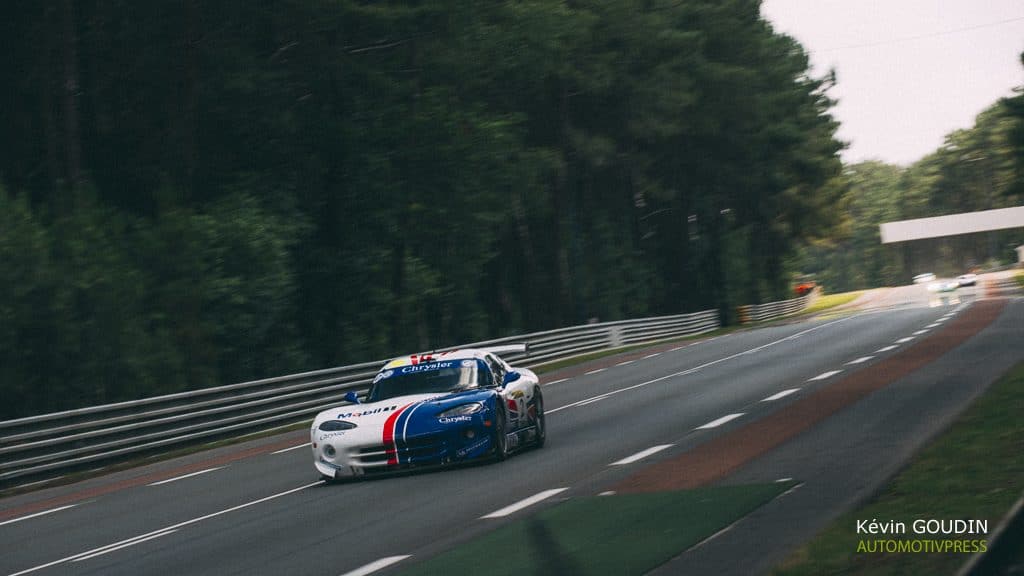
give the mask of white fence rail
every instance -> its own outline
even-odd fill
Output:
[[[186,392],[0,422],[0,488],[21,481],[43,478],[70,470],[228,435],[240,435],[307,420],[326,407],[341,404],[349,390],[365,394],[371,379],[386,359],[346,366]],[[468,344],[459,347],[478,347],[527,342],[529,352],[503,355],[511,364],[533,367],[587,353],[708,332],[720,327],[718,311],[712,310],[697,313],[583,325]]]
[[[805,309],[818,298],[819,291],[817,287],[805,295],[792,299],[755,305],[746,305],[737,307],[737,315],[741,324],[745,324],[769,320],[799,312]]]

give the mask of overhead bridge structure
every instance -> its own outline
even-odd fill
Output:
[[[1024,228],[1024,206],[998,209],[884,223],[880,224],[881,240],[883,244],[950,236],[1015,228]]]

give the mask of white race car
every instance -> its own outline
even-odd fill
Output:
[[[544,445],[546,435],[543,399],[537,376],[529,369],[510,366],[495,353],[526,349],[523,345],[485,349],[469,349],[399,357],[387,363],[377,374],[365,399],[361,401],[354,391],[345,396],[350,403],[323,411],[314,420],[311,429],[312,454],[316,470],[327,481],[379,472],[443,465],[485,458],[503,460],[512,452],[523,447]]]

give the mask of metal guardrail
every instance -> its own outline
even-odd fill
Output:
[[[344,404],[344,395],[351,390],[364,395],[373,377],[387,359],[131,401],[4,421],[0,421],[0,488],[18,480],[44,478],[76,469],[228,435],[241,435],[299,422],[332,405]],[[526,342],[530,353],[504,354],[503,358],[515,365],[534,367],[586,353],[707,332],[720,327],[718,311],[712,310],[695,313],[583,325],[468,344],[456,348],[484,347]]]
[[[816,300],[820,292],[820,287],[815,287],[812,291],[803,296],[791,299],[755,305],[745,305],[737,307],[737,314],[741,324],[764,321],[796,313],[805,309]]]

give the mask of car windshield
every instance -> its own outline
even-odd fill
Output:
[[[367,399],[373,402],[404,395],[454,392],[489,385],[491,381],[490,371],[480,360],[467,359],[433,362],[395,368],[382,371],[375,378]]]

